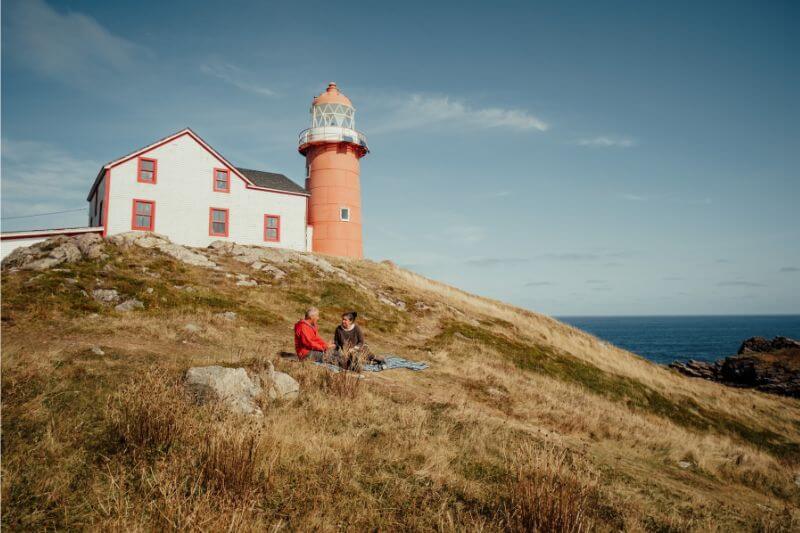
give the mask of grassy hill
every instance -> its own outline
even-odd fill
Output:
[[[2,523],[4,529],[216,530],[602,530],[665,531],[710,530],[788,531],[800,527],[800,401],[685,378],[548,317],[459,291],[384,262],[344,260],[274,250],[220,249],[203,251],[218,268],[190,266],[154,248],[108,244],[105,258],[79,261],[41,272],[3,270],[2,282]],[[291,327],[309,304],[322,309],[322,332],[329,338],[342,310],[357,309],[372,350],[431,363],[425,372],[394,370],[357,378],[280,358],[279,352],[293,349]],[[270,361],[302,383],[299,400],[265,405],[264,418],[239,417],[188,401],[181,384],[182,373],[191,366],[214,364],[261,369]],[[121,313],[91,297],[98,287],[143,301],[144,309]],[[219,315],[228,310],[237,313],[233,321]]]

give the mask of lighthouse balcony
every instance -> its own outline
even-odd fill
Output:
[[[322,126],[318,127],[313,127],[302,131],[299,135],[299,150],[303,154],[309,145],[327,143],[336,143],[343,142],[357,146],[365,153],[369,152],[366,136],[362,133],[353,129],[337,126]]]

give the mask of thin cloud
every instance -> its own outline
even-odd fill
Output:
[[[590,279],[585,281],[587,282],[585,283],[590,284],[596,285],[601,284],[605,284],[608,282],[605,280],[594,279]]]
[[[637,144],[635,140],[628,138],[619,138],[607,136],[597,136],[599,137],[581,139],[577,141],[578,146],[593,147],[619,147],[626,148],[635,146]]]
[[[603,259],[623,259],[633,257],[636,253],[632,251],[619,251],[615,252],[591,253],[576,252],[554,253],[550,253],[539,255],[538,258],[544,260],[571,262],[586,262],[595,261]],[[619,266],[618,262],[606,263],[606,266]]]
[[[620,195],[621,198],[628,201],[640,202],[647,201],[649,198],[646,196],[637,194],[629,193],[625,193]]]
[[[591,261],[599,259],[601,257],[597,254],[587,253],[551,253],[538,256],[542,259],[561,261]]]
[[[152,53],[146,48],[109,32],[93,18],[78,12],[60,13],[41,0],[28,0],[9,4],[9,11],[4,18],[9,24],[6,33],[8,40],[7,49],[15,52],[8,55],[17,65],[74,86],[89,88],[103,80],[105,76],[126,76],[135,71],[135,66],[144,58],[152,57]]]
[[[246,71],[237,66],[227,62],[216,60],[210,60],[199,67],[203,73],[223,81],[243,91],[266,97],[274,97],[277,93],[268,87],[248,81]]]
[[[465,264],[472,266],[478,266],[483,267],[503,265],[527,263],[530,259],[510,257],[508,258],[476,258],[465,261]]]
[[[549,281],[532,281],[534,282],[529,282],[524,285],[526,287],[535,287],[550,286],[554,285],[554,283]]]
[[[487,231],[486,228],[480,226],[466,225],[455,225],[445,228],[442,232],[444,239],[460,244],[475,244],[485,239],[487,235]]]
[[[543,132],[549,130],[549,125],[526,110],[520,109],[493,107],[475,108],[460,100],[452,99],[448,96],[436,96],[413,94],[395,108],[389,117],[385,119],[383,127],[376,130],[382,132],[415,129],[437,125],[466,126],[475,129],[503,129],[517,131],[538,131]]]
[[[765,287],[766,285],[762,283],[755,282],[749,281],[726,281],[717,283],[717,286],[722,287]]]
[[[672,276],[670,277],[665,277],[661,279],[664,281],[683,281],[684,279],[685,278]]]
[[[786,273],[800,272],[800,268],[796,267],[783,267],[781,268],[780,268],[779,272]]]

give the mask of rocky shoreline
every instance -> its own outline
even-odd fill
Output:
[[[771,340],[761,337],[752,337],[743,342],[736,355],[727,357],[713,363],[691,360],[683,362],[675,360],[669,367],[687,376],[709,380],[736,387],[753,388],[764,392],[797,398],[800,398],[800,342],[786,337],[776,337]]]

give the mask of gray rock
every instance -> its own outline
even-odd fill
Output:
[[[219,318],[227,320],[234,320],[237,318],[237,314],[234,312],[230,311],[226,311],[226,312],[219,313],[215,315],[218,319]]]
[[[187,324],[182,328],[187,332],[190,333],[198,333],[202,330],[201,329],[198,325],[191,323]]]
[[[270,275],[274,279],[278,281],[286,277],[286,272],[277,267],[270,265],[265,265],[260,268],[260,270]]]
[[[96,289],[92,291],[92,297],[96,300],[102,303],[113,303],[119,300],[119,295],[116,289]]]
[[[91,349],[91,351],[94,355],[98,355],[99,356],[105,355],[105,353],[101,348],[97,346],[93,346]]]
[[[300,388],[298,382],[288,374],[279,371],[275,371],[274,366],[270,361],[268,370],[259,375],[259,383],[269,398],[273,400],[288,400],[297,398]]]
[[[182,262],[190,265],[211,268],[216,267],[216,264],[200,253],[183,246],[173,243],[165,236],[150,232],[143,232],[133,231],[112,236],[108,239],[116,244],[126,246],[135,245],[144,248],[155,248],[168,255]]]
[[[66,263],[74,263],[83,257],[82,253],[71,237],[57,236],[29,246],[13,250],[2,262],[2,268],[18,268],[22,270],[28,270],[41,271],[50,269]]]
[[[104,252],[105,245],[101,236],[95,233],[88,233],[79,235],[73,238],[73,241],[83,255],[85,257],[89,259],[103,259],[108,256]]]
[[[154,291],[155,290],[151,287],[148,287],[146,290],[146,291],[148,294],[152,294]]]
[[[249,287],[257,286],[258,284],[255,280],[249,279],[247,280],[241,280],[237,281],[236,285],[238,286]]]
[[[692,465],[692,463],[687,461],[679,461],[678,464],[679,467],[683,469],[687,469],[691,467]]]
[[[253,415],[259,415],[264,414],[255,402],[262,392],[262,388],[251,380],[244,368],[227,368],[219,366],[209,366],[205,367],[193,367],[187,371],[185,381],[186,386],[200,403],[215,401],[222,403],[225,407],[234,412]]]
[[[144,309],[144,304],[140,301],[136,299],[129,299],[115,306],[115,310],[119,312],[127,312],[131,311],[135,309]]]

